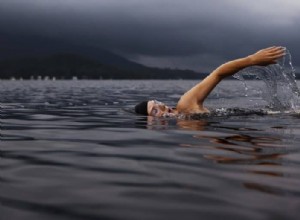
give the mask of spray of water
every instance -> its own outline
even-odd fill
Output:
[[[275,111],[299,111],[300,107],[300,92],[295,79],[295,70],[293,66],[290,52],[286,48],[286,55],[279,60],[278,60],[277,64],[266,66],[267,67],[255,66],[246,68],[234,75],[235,78],[242,80],[246,90],[247,88],[247,83],[246,79],[255,78],[261,80],[265,83],[265,88],[262,92],[262,97],[268,104],[268,108]]]

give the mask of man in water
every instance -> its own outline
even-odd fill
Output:
[[[276,60],[284,56],[285,54],[285,48],[281,47],[274,46],[272,47],[266,48],[246,57],[234,60],[226,63],[220,66],[216,69],[209,75],[203,80],[185,93],[181,97],[177,104],[176,108],[171,108],[167,106],[163,103],[155,100],[151,100],[142,102],[135,106],[135,112],[139,114],[159,117],[164,116],[183,114],[187,115],[201,113],[206,113],[210,111],[202,105],[206,98],[217,85],[221,80],[228,76],[230,76],[247,67],[256,65],[261,66],[266,66],[272,64],[276,64]]]

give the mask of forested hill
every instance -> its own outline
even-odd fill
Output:
[[[169,79],[199,79],[204,75],[190,70],[165,69],[157,68],[151,68],[129,60],[122,56],[102,48],[85,44],[77,44],[66,41],[55,40],[51,38],[46,38],[30,36],[22,38],[12,35],[2,35],[2,39],[3,43],[0,50],[0,79],[19,78],[27,79],[32,78],[44,78],[46,77],[60,79],[69,79],[75,77],[79,79]]]
[[[127,59],[121,56],[101,48],[75,44],[68,42],[55,41],[47,38],[43,39],[39,38],[35,39],[20,38],[15,36],[7,36],[3,35],[2,43],[0,51],[0,79],[21,78],[26,79],[35,78],[44,78],[46,77],[60,79],[69,79],[76,77],[79,79],[200,79],[204,78],[207,74],[197,73],[190,70],[184,70],[165,68],[154,68],[145,66]]]
[[[0,60],[0,79],[19,78],[27,79],[34,78],[54,77],[57,79],[69,79],[76,77],[79,79],[198,79],[203,78],[204,74],[197,73],[193,71],[189,70],[165,69],[147,67],[127,60],[124,58],[110,54],[110,57],[102,57],[103,61],[101,61],[101,57],[97,59],[91,57],[69,53],[60,53],[58,54],[34,57],[8,59],[4,60]]]

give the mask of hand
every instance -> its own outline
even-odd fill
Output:
[[[251,63],[254,65],[264,66],[272,64],[276,64],[276,60],[282,57],[287,53],[285,53],[285,49],[284,47],[280,47],[274,46],[272,47],[271,47],[260,50],[254,54],[250,55],[249,58],[251,59]]]

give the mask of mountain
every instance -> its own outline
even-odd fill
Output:
[[[33,36],[21,38],[15,36],[10,36],[0,33],[0,79],[8,79],[13,77],[25,79],[43,77],[54,77],[58,79],[70,79],[74,77],[81,79],[170,79],[203,79],[208,74],[202,74],[189,70],[184,70],[165,68],[151,68],[129,60],[123,57],[98,47],[74,44],[70,42],[64,42],[47,38],[35,37]],[[300,75],[296,73],[296,77],[299,79]]]
[[[34,57],[43,56],[47,56],[55,54],[76,54],[80,55],[100,61],[105,64],[128,68],[138,68],[143,67],[143,65],[130,61],[120,56],[103,49],[99,47],[94,46],[80,45],[69,42],[62,41],[46,38],[37,37],[33,36],[21,38],[19,38],[14,35],[9,36],[7,35],[2,35],[1,38],[2,44],[0,44],[0,60],[9,60],[19,58]]]
[[[76,76],[78,79],[97,79],[101,78],[106,79],[158,79],[195,78],[199,79],[201,74],[188,70],[152,68],[133,62],[123,57],[98,47],[94,47],[90,46],[73,44],[69,42],[63,42],[56,40],[31,36],[27,38],[18,38],[14,36],[7,36],[2,38],[2,44],[0,47],[0,79],[7,79],[12,77],[24,79],[42,77],[54,77],[64,79],[68,79]]]
[[[201,74],[188,70],[180,70],[166,69],[152,68],[119,59],[122,63],[115,64],[111,61],[118,60],[118,55],[115,60],[112,55],[109,64],[84,56],[75,54],[61,53],[62,54],[57,54],[45,56],[18,58],[0,61],[0,79],[19,78],[27,79],[36,78],[54,77],[58,79],[69,79],[76,77],[79,79],[154,79],[178,79],[187,78],[191,79],[195,78],[199,79]]]

